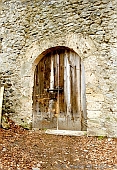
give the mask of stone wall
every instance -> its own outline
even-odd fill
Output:
[[[43,52],[52,47],[59,46],[65,46],[72,49],[80,56],[83,61],[85,66],[86,90],[88,126],[87,130],[89,135],[98,135],[117,136],[117,76],[116,72],[117,68],[117,25],[117,0],[58,0],[41,0],[2,0],[0,11],[1,13],[0,20],[0,78],[1,84],[4,84],[5,90],[3,105],[3,114],[8,114],[17,124],[21,124],[24,126],[29,126],[32,122],[32,97],[33,79],[34,69],[39,60],[41,59]]]

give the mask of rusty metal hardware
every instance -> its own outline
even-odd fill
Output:
[[[49,92],[62,92],[63,90],[63,88],[59,87],[60,88],[56,87],[58,88],[50,89],[51,88],[46,89],[48,93]]]

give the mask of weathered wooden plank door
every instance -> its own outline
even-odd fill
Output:
[[[41,129],[52,128],[71,130],[82,130],[82,125],[85,118],[86,120],[85,113],[85,104],[84,93],[85,89],[82,72],[82,66],[80,58],[77,54],[72,51],[68,49],[61,49],[61,48],[53,51],[44,56],[38,64],[35,71],[34,78],[33,104],[33,127]],[[83,90],[82,94],[81,90]],[[83,130],[85,130],[84,127]],[[82,96],[82,101],[81,99]]]

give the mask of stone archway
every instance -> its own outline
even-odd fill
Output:
[[[86,130],[86,105],[85,88],[84,67],[80,57],[72,50],[66,47],[62,46],[58,46],[49,49],[44,52],[43,59],[42,57],[36,66],[36,68],[34,73],[34,77],[33,100],[33,128],[44,129],[52,129],[75,130]]]
[[[91,69],[95,68],[96,61],[95,63],[93,63],[92,67],[88,67],[90,66],[90,59],[92,58],[94,59],[95,58],[94,54],[95,54],[97,50],[92,40],[87,36],[85,36],[81,34],[73,34],[69,33],[68,35],[62,35],[59,37],[48,39],[43,40],[34,42],[27,50],[27,51],[23,59],[22,58],[21,69],[21,91],[22,95],[20,97],[20,101],[22,106],[20,110],[19,119],[26,117],[25,118],[25,122],[27,122],[27,124],[32,124],[33,116],[32,118],[33,113],[32,108],[32,102],[33,102],[32,98],[34,81],[34,72],[38,63],[49,51],[51,49],[54,47],[58,47],[63,46],[68,48],[74,51],[80,57],[84,64],[86,75],[86,100],[90,89],[90,83],[88,83],[88,77],[87,79],[88,73],[90,76],[91,70]],[[89,110],[90,112],[90,107]]]

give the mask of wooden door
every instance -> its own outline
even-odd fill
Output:
[[[82,125],[86,119],[87,118],[83,115],[86,115],[84,92],[85,91],[83,77],[84,72],[82,70],[82,64],[80,58],[77,54],[72,51],[68,49],[61,49],[61,48],[53,51],[44,56],[38,64],[35,71],[34,78],[33,104],[33,121],[34,119],[33,126],[34,128],[45,129],[50,128],[72,130],[82,130]],[[82,96],[82,101],[81,99]]]

